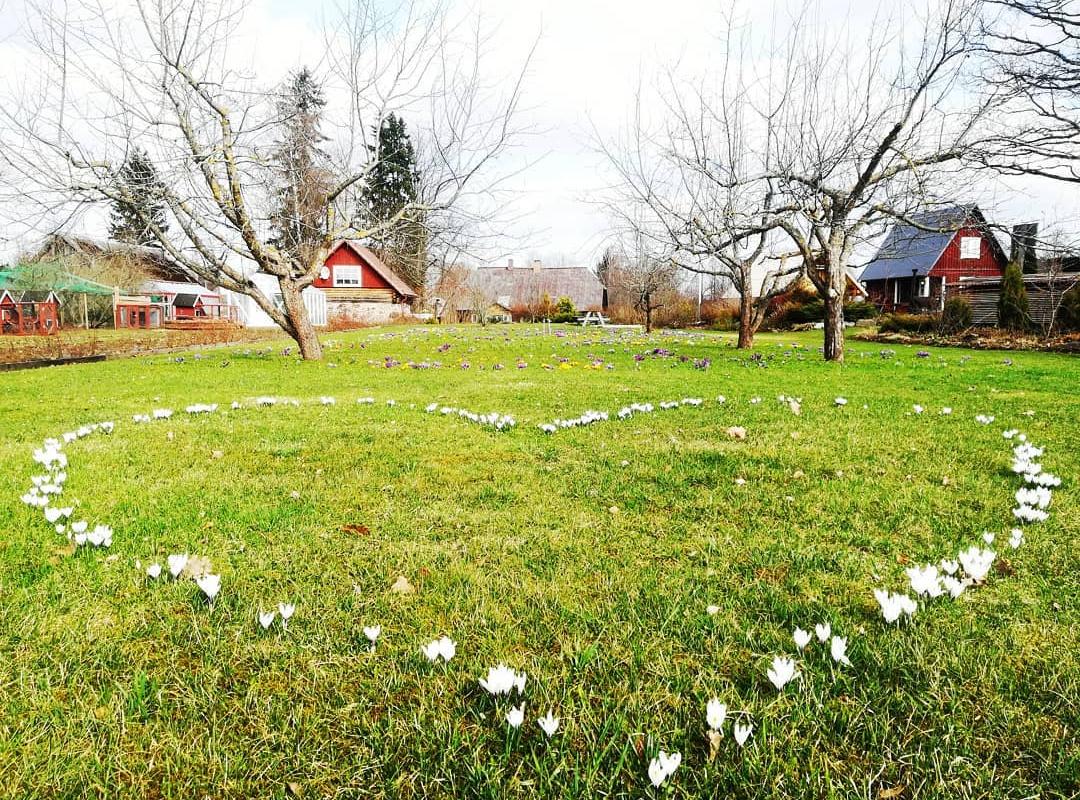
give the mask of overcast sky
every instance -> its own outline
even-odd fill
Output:
[[[627,121],[639,83],[651,84],[661,70],[674,66],[687,75],[709,65],[725,23],[720,10],[735,0],[669,0],[663,3],[634,0],[486,0],[457,6],[478,12],[497,34],[486,55],[491,79],[514,74],[535,42],[537,46],[525,83],[525,120],[538,131],[508,160],[507,169],[527,162],[534,165],[514,181],[521,224],[503,247],[520,261],[539,256],[547,263],[593,264],[607,241],[610,223],[596,201],[608,178],[603,158],[594,151],[595,136],[613,137]],[[254,0],[248,10],[247,40],[236,49],[250,52],[259,81],[271,84],[301,65],[318,65],[322,48],[321,22],[338,0]],[[1080,207],[1075,190],[1049,183],[1015,180],[973,184],[970,195],[956,200],[981,202],[1003,224],[1033,220],[1063,223],[1076,230]],[[857,41],[875,10],[866,0],[820,0],[814,8],[821,19]],[[20,58],[19,20],[28,12],[24,0],[0,0],[0,77]],[[785,24],[790,10],[787,0],[743,3],[747,25]],[[82,224],[100,236],[103,219],[89,215]]]

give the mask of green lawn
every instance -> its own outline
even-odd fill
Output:
[[[610,341],[594,330],[550,336],[530,326],[376,329],[333,336],[323,364],[235,347],[185,357],[159,356],[0,375],[0,530],[0,796],[16,798],[545,797],[1055,798],[1080,796],[1080,434],[1080,360],[1061,355],[897,349],[851,342],[845,367],[821,362],[815,335],[762,336],[753,355],[735,350],[731,334],[637,335]],[[20,496],[36,471],[30,452],[45,438],[100,420],[116,420],[116,429],[72,442],[65,502],[80,501],[75,516],[114,526],[110,549],[71,548]],[[992,531],[999,558],[986,584],[924,605],[909,625],[885,626],[871,590],[907,590],[904,567],[954,556]],[[1018,428],[1046,450],[1043,466],[1063,478],[1047,522],[1030,526],[1018,551],[1007,546],[1016,489],[1005,428]],[[791,629],[826,621],[847,641],[852,666],[837,666],[816,639],[799,658],[802,677],[778,693],[765,676],[774,655],[797,656]],[[204,556],[223,582],[211,607],[192,581],[148,581],[143,570],[173,552]],[[488,697],[476,681],[499,662],[528,673],[524,726],[512,733],[502,716],[511,704]],[[430,403],[514,415],[518,427],[500,432],[424,409]],[[682,764],[658,791],[647,780],[648,761],[657,749],[682,752]],[[546,435],[536,426],[591,409],[612,412],[608,422]],[[730,709],[720,747],[710,754],[704,706],[716,696]],[[261,631],[255,615],[285,600],[297,605],[287,630]],[[622,405],[686,398],[705,403],[614,420]],[[458,643],[450,663],[430,665],[419,647],[445,633]],[[743,749],[731,737],[736,711],[756,728]],[[562,725],[549,742],[535,721],[551,707]],[[440,369],[385,368],[385,358],[443,363]],[[175,408],[173,419],[134,425],[132,414]],[[190,403],[219,403],[217,413],[195,417],[182,411]],[[254,406],[260,394],[297,399],[300,405]],[[373,653],[361,628],[377,623],[383,632]],[[414,595],[389,591],[400,574],[416,586]],[[801,397],[801,415],[776,400],[780,394]],[[666,347],[673,356],[633,358]]]

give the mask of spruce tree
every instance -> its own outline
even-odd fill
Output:
[[[134,147],[121,167],[116,178],[117,186],[129,200],[114,200],[110,216],[109,238],[137,245],[158,245],[158,239],[152,231],[155,227],[162,233],[167,232],[169,228],[165,204],[162,198],[163,185],[147,152],[142,148]]]
[[[1006,269],[1002,279],[998,303],[998,323],[999,327],[1010,330],[1023,330],[1029,327],[1030,317],[1028,300],[1020,266],[1015,262],[1010,262]]]
[[[281,137],[275,144],[273,152],[273,169],[276,180],[274,204],[270,219],[273,235],[270,241],[275,247],[294,258],[305,259],[321,244],[326,229],[327,199],[330,189],[331,175],[328,158],[321,145],[327,140],[320,129],[323,110],[326,104],[322,88],[308,68],[304,67],[289,76],[284,85],[277,106]]]
[[[422,290],[426,279],[428,238],[423,215],[410,208],[398,221],[390,222],[405,209],[418,203],[420,180],[415,149],[403,118],[391,113],[380,125],[376,144],[370,148],[373,165],[365,191],[365,203],[369,217],[368,223],[371,227],[386,226],[372,237],[373,247],[383,260],[417,290]]]

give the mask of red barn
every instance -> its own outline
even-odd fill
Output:
[[[941,310],[947,297],[955,294],[961,278],[1002,276],[1008,259],[976,205],[943,208],[912,216],[912,224],[895,224],[875,257],[864,270],[860,278],[872,302],[885,311],[923,312]]]
[[[329,314],[360,321],[382,322],[397,314],[407,314],[418,295],[406,282],[384,263],[369,249],[349,240],[343,240],[333,246],[314,285],[326,294]]]

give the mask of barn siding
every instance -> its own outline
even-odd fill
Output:
[[[1044,275],[1029,275],[1023,277],[1032,321],[1037,325],[1048,326],[1054,318],[1060,306],[1062,296],[1080,280],[1080,276],[1060,276],[1050,279]],[[998,324],[997,307],[1000,292],[1000,280],[960,282],[953,296],[964,297],[972,307],[972,324],[994,326]]]
[[[995,248],[987,240],[987,234],[977,228],[965,227],[957,231],[931,270],[930,275],[945,278],[946,285],[957,283],[961,277],[999,277],[1004,273],[1005,264]],[[964,237],[976,237],[980,239],[980,257],[976,259],[960,259],[960,240]]]

